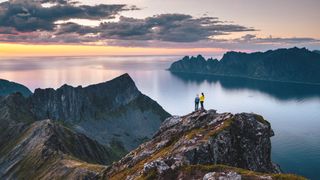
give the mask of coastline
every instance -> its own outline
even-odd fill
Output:
[[[166,69],[166,70],[172,73],[177,73],[188,74],[192,75],[193,74],[200,75],[211,76],[222,77],[239,78],[255,80],[264,81],[272,82],[285,83],[306,85],[319,86],[320,86],[320,83],[303,82],[297,81],[285,81],[269,79],[257,78],[252,77],[248,76],[231,75],[217,74],[209,73],[191,72],[180,71],[170,70],[170,68]]]

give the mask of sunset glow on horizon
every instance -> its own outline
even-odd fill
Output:
[[[86,56],[101,55],[110,56],[133,55],[190,55],[188,54],[195,55],[200,52],[203,54],[218,54],[223,53],[227,51],[226,49],[216,48],[150,48],[134,47],[100,46],[78,45],[42,45],[18,44],[4,43],[0,43],[0,56],[5,57],[16,57],[39,56],[75,56],[82,55]]]
[[[129,2],[122,0],[79,0],[75,1],[67,0],[32,0],[28,1],[20,0],[0,0],[0,53],[1,57],[18,56],[65,56],[86,55],[90,56],[97,55],[172,55],[217,54],[221,56],[225,51],[242,51],[246,52],[261,51],[280,48],[303,47],[313,50],[320,49],[320,35],[317,31],[320,27],[318,9],[320,1],[314,0],[307,1],[293,0],[284,0],[280,2],[276,0],[265,2],[253,0],[228,1],[210,0],[192,1],[178,0],[174,1],[164,0],[160,2],[135,0]]]

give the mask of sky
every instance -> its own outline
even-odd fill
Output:
[[[306,47],[312,50],[320,49],[320,15],[319,11],[320,5],[320,0],[208,0],[127,0],[12,0],[0,0],[0,56],[42,56],[107,55],[191,55],[195,54],[218,55],[231,50],[248,52],[290,47]]]

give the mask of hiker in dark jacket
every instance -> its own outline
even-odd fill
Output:
[[[197,111],[198,110],[199,106],[200,99],[198,93],[195,98],[195,111]]]

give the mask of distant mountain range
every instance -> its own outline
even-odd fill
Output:
[[[0,79],[0,96],[4,96],[12,93],[19,92],[24,96],[26,97],[32,94],[32,93],[26,86],[13,82],[7,81],[9,80]]]
[[[223,76],[232,76],[250,78],[264,80],[290,82],[305,83],[320,84],[320,54],[315,51],[310,51],[305,48],[295,48],[271,50],[264,52],[247,53],[230,51],[224,54],[221,60],[213,59],[211,58],[207,60],[200,55],[196,57],[185,57],[181,60],[172,63],[169,69],[172,72],[201,74]]]

